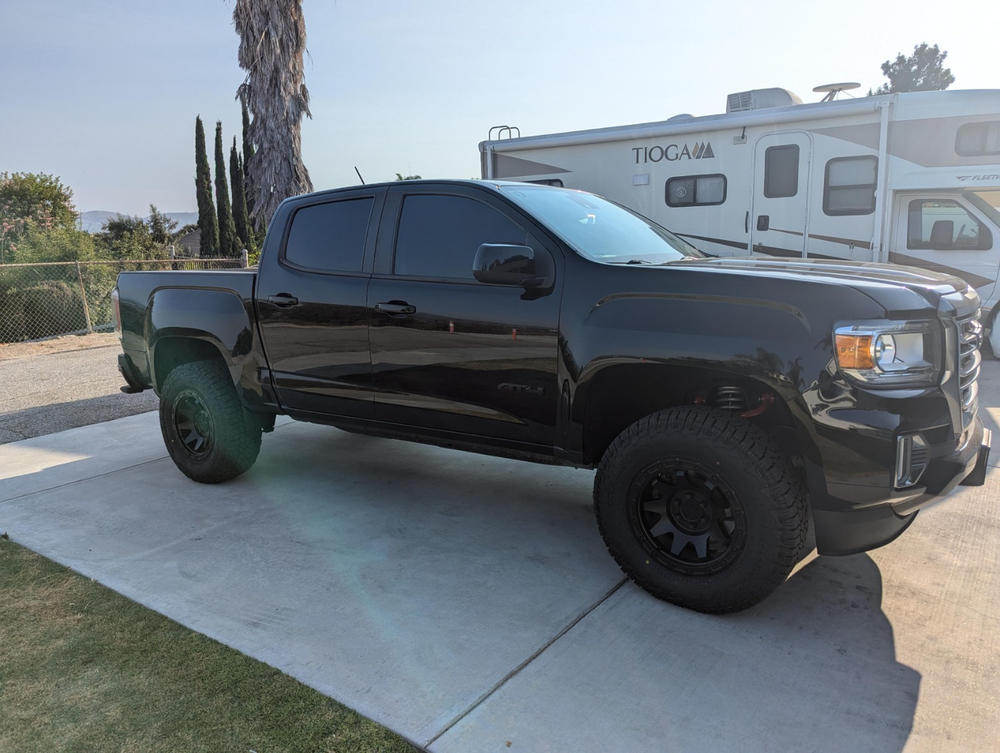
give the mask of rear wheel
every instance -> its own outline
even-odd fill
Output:
[[[624,571],[639,585],[659,598],[700,611],[720,613],[738,611],[759,602],[784,581],[804,549],[808,520],[805,498],[800,482],[780,452],[756,426],[724,412],[697,406],[665,410],[641,419],[616,438],[602,458],[594,484],[595,511],[604,541]]]
[[[198,361],[180,365],[170,372],[162,387],[159,413],[161,429],[168,452],[179,469],[193,480],[205,483],[217,483],[235,478],[250,468],[256,460],[261,444],[261,428],[259,423],[243,409],[229,376],[224,367],[215,361]]]

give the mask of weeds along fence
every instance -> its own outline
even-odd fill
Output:
[[[25,264],[0,264],[0,344],[40,339],[61,335],[113,330],[114,325],[111,296],[119,271],[234,269],[245,266],[245,261],[238,258],[203,258],[199,259],[61,262]]]

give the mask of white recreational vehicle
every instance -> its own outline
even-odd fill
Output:
[[[763,89],[729,95],[726,113],[701,117],[679,115],[661,122],[525,137],[506,125],[490,131],[491,139],[480,143],[482,178],[521,180],[584,189],[604,195],[656,220],[711,255],[769,255],[899,263],[960,275],[977,288],[984,304],[984,323],[994,324],[1000,291],[1000,90],[915,92],[833,101],[837,91],[848,84],[816,89],[833,92],[822,102],[806,104],[784,89]],[[990,326],[993,351],[1000,356],[1000,326]]]

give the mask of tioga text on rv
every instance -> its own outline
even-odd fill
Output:
[[[710,142],[696,142],[689,146],[685,144],[669,144],[662,147],[658,145],[633,147],[632,150],[635,156],[635,164],[642,164],[650,162],[671,161],[676,161],[684,159],[698,159],[711,158],[715,156]]]

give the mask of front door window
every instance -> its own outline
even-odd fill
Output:
[[[910,201],[908,209],[907,249],[950,250],[985,250],[992,247],[992,236],[989,230],[956,201],[948,199],[919,199]]]

